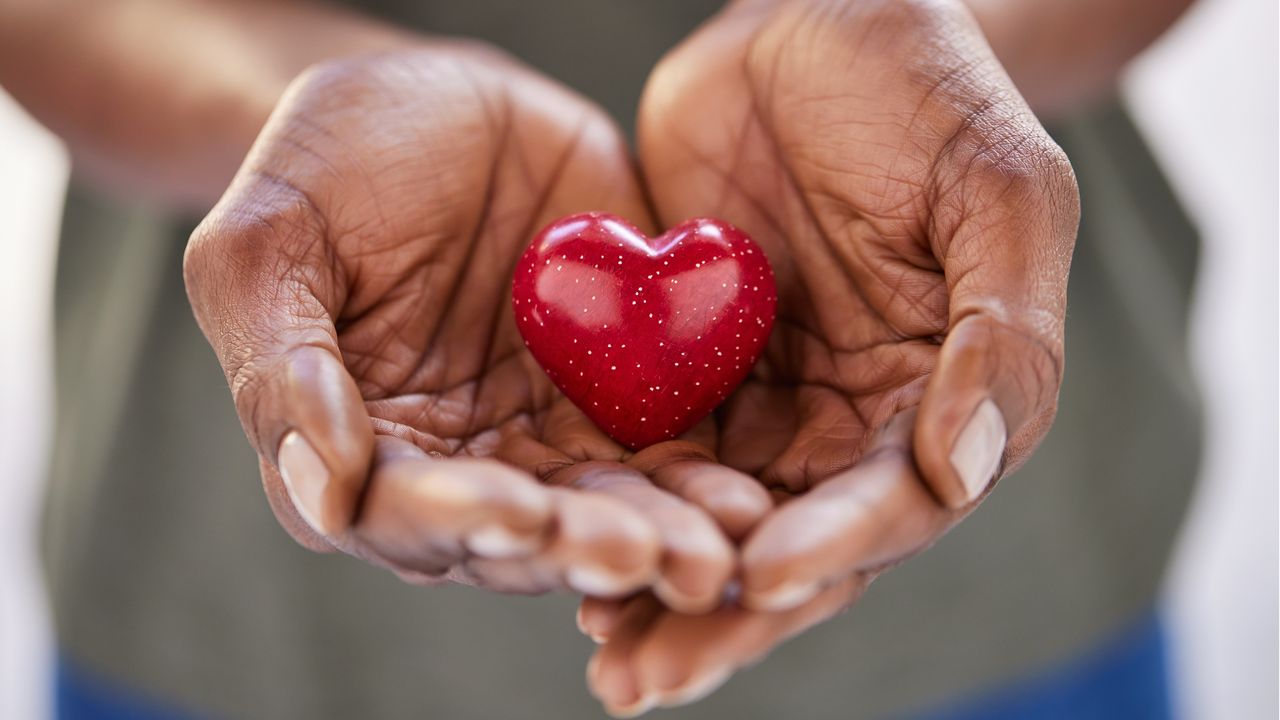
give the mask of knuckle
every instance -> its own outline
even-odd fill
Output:
[[[521,66],[521,62],[512,54],[505,49],[489,42],[469,37],[458,37],[449,40],[451,49],[455,49],[460,54],[476,60],[484,64],[505,67]]]
[[[210,295],[231,282],[242,286],[245,279],[282,278],[295,261],[309,254],[326,236],[321,215],[304,191],[280,178],[260,176],[218,207],[200,223],[189,239],[183,259],[183,272],[189,295],[195,300],[208,300]]]
[[[1049,139],[1045,154],[1044,180],[1047,186],[1047,196],[1053,205],[1055,215],[1063,230],[1068,232],[1073,238],[1080,221],[1081,205],[1078,183],[1074,169],[1065,151],[1055,142]]]
[[[293,323],[305,322],[320,310],[314,300],[318,288],[324,287],[325,263],[307,261],[323,251],[323,228],[309,204],[280,190],[278,183],[253,183],[216,208],[193,232],[183,257],[183,273],[189,299],[198,322],[220,360],[242,418],[251,418],[256,412],[243,404],[253,402],[264,378],[272,373],[262,365],[260,350],[275,342],[271,328],[279,326],[267,320],[287,315]]]
[[[947,144],[965,179],[989,186],[1007,185],[1014,190],[1030,190],[1039,172],[1036,156],[1039,146],[1045,141],[1044,132],[1034,121],[1006,111],[1005,104],[996,98],[984,98],[970,111],[957,119],[956,127]]]
[[[517,59],[501,48],[479,40],[456,38],[442,42],[443,48],[423,48],[373,52],[323,60],[309,66],[297,76],[291,86],[293,93],[302,96],[318,107],[331,107],[337,110],[349,110],[351,98],[363,100],[362,116],[370,104],[398,103],[404,92],[420,92],[422,87],[433,87],[438,95],[442,90],[455,91],[462,87],[477,83],[499,85],[504,72],[522,66]]]
[[[939,156],[945,160],[935,178],[940,195],[960,201],[958,209],[964,216],[995,215],[1009,219],[1031,219],[1037,226],[1051,226],[1055,236],[1074,239],[1074,229],[1079,217],[1079,197],[1074,172],[1065,154],[1033,117],[1020,113],[1009,113],[1000,108],[1001,103],[990,101],[961,121]]]
[[[208,273],[211,252],[210,247],[215,242],[214,233],[209,226],[211,219],[207,217],[195,230],[190,237],[184,251],[182,263],[184,282],[188,297],[197,313],[202,309],[200,301],[204,298],[207,287],[205,283]]]
[[[366,54],[329,58],[313,63],[302,70],[296,77],[291,85],[293,92],[313,92],[318,94],[335,93],[342,93],[355,87],[363,86],[370,73],[385,57],[381,54]]]
[[[426,54],[380,52],[325,59],[308,66],[293,79],[285,95],[292,107],[305,109],[305,122],[298,123],[292,115],[286,127],[288,133],[304,133],[307,127],[325,127],[338,132],[347,127],[354,136],[368,117],[384,107],[402,102],[402,86],[408,73],[421,74],[433,65]]]

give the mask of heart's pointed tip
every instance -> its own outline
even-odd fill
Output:
[[[650,447],[677,439],[684,431],[676,432],[666,432],[654,435],[640,435],[605,431],[609,437],[633,453],[637,453]],[[689,423],[690,427],[697,423]],[[681,427],[686,423],[682,422]]]

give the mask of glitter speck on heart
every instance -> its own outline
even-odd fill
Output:
[[[530,352],[566,396],[609,435],[629,447],[638,448],[676,436],[709,414],[746,376],[764,348],[773,322],[776,302],[773,275],[764,256],[742,232],[722,221],[693,219],[652,240],[617,217],[592,213],[561,219],[538,234],[518,264],[513,291],[516,323]]]

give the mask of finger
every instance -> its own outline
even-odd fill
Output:
[[[692,616],[669,612],[662,614],[648,629],[628,663],[641,698],[638,705],[642,707],[685,705],[704,698],[720,686],[737,670],[759,661],[776,646],[807,629],[836,615],[855,601],[865,586],[861,578],[848,578],[829,587],[803,605],[782,613],[757,612],[738,607],[722,608],[708,615]]]
[[[317,534],[339,544],[354,515],[365,483],[373,450],[373,432],[361,396],[341,357],[332,318],[343,293],[333,262],[323,251],[323,229],[296,190],[250,177],[240,177],[192,236],[183,263],[187,289],[199,325],[213,346],[229,382],[239,416],[251,443],[272,470],[263,477],[268,486],[278,484],[290,503],[276,506],[286,529],[303,543]]]
[[[971,161],[939,170],[941,199],[934,223],[948,288],[948,327],[937,363],[922,400],[916,432],[916,460],[930,487],[946,505],[955,508],[977,501],[999,472],[1015,469],[1031,452],[1052,423],[1063,372],[1063,328],[1068,270],[1080,211],[1074,178],[1065,156],[1030,117],[1018,119],[1028,129],[1013,149],[1002,138],[989,138],[973,127],[958,134],[956,157],[972,157]]]
[[[331,539],[311,528],[306,522],[302,520],[277,468],[265,458],[259,457],[259,468],[263,486],[269,505],[281,526],[303,547],[316,552],[332,552],[338,549],[339,540]]]
[[[606,495],[563,488],[549,488],[556,505],[556,532],[550,545],[533,560],[559,576],[567,587],[581,594],[607,598],[621,597],[649,586],[657,579],[661,557],[660,535],[649,520],[623,501]]]
[[[602,644],[608,640],[618,625],[628,604],[635,600],[611,600],[589,597],[584,597],[578,607],[575,619],[578,630],[598,644]]]
[[[538,475],[549,487],[556,505],[556,533],[552,545],[524,564],[507,561],[470,561],[467,566],[474,573],[489,575],[500,573],[509,579],[519,576],[525,586],[567,587],[587,595],[618,597],[648,586],[656,579],[662,558],[661,537],[656,527],[642,514],[617,498],[566,488],[581,471],[579,461],[593,453],[588,443],[608,457],[620,454],[620,448],[608,440],[562,397],[550,414],[560,418],[552,422],[568,434],[559,434],[557,447],[519,434],[503,443],[499,456]]]
[[[1052,348],[1022,332],[985,315],[973,315],[960,322],[949,334],[940,354],[938,365],[921,402],[920,419],[916,429],[917,461],[931,488],[944,503],[955,509],[980,499],[996,477],[1008,452],[1008,471],[1024,458],[1047,430],[1055,411],[1061,372],[1060,342]]]
[[[566,588],[562,571],[549,562],[545,562],[536,556],[525,558],[489,558],[473,555],[466,558],[448,572],[447,578],[452,582],[508,594],[536,595]]]
[[[650,595],[642,595],[627,604],[619,617],[610,640],[596,650],[587,665],[587,682],[591,691],[614,717],[632,717],[646,712],[651,706],[647,704],[639,689],[629,660],[635,648],[653,622],[663,610],[662,604]]]
[[[547,488],[554,502],[555,532],[545,548],[528,558],[494,560],[474,557],[466,562],[466,570],[488,587],[513,592],[538,592],[565,587],[588,596],[603,598],[621,598],[637,591],[659,585],[664,563],[664,535],[652,518],[658,514],[643,498],[638,503],[625,492],[605,492],[595,488],[567,488],[555,486]]]
[[[779,611],[797,607],[820,593],[823,587],[851,574],[875,569],[901,560],[933,543],[960,515],[940,505],[917,474],[911,460],[911,429],[915,412],[909,411],[897,415],[880,433],[865,456],[855,465],[781,507],[763,522],[742,550],[742,604],[754,609]]]
[[[564,126],[577,128],[569,149],[553,144],[528,143],[524,149],[531,156],[507,164],[498,170],[511,185],[530,184],[529,167],[547,168],[555,177],[542,183],[551,189],[546,196],[533,198],[540,210],[531,230],[536,230],[558,218],[585,211],[605,211],[627,219],[647,234],[656,236],[658,229],[632,161],[627,139],[614,120],[600,107],[586,103],[569,89],[516,62],[511,69],[520,75],[521,83],[504,83],[503,87],[516,114],[511,124],[530,137],[556,137],[562,135]]]
[[[626,455],[626,450],[608,436],[590,420],[565,396],[557,394],[549,409],[541,419],[540,442],[559,453],[569,461],[618,461]],[[522,457],[519,461],[525,463],[535,459]],[[531,454],[531,448],[525,448],[524,454]]]
[[[773,503],[768,491],[754,478],[714,461],[713,456],[701,446],[674,440],[642,450],[630,459],[627,464],[648,476],[655,485],[699,507],[714,519],[729,538],[740,541],[772,509]]]
[[[606,495],[555,487],[546,488],[552,500],[554,509],[553,535],[542,549],[529,557],[500,559],[473,557],[466,562],[465,572],[486,587],[509,592],[536,593],[564,587],[584,595],[606,598],[620,598],[653,585],[657,580],[661,558],[659,533],[646,518],[626,503]]]
[[[498,558],[527,557],[540,549],[549,541],[554,523],[554,502],[549,492],[525,473],[498,462],[484,459],[430,457],[403,439],[379,438],[377,464],[353,532],[363,552],[370,553],[399,570],[439,575],[470,555]]]
[[[645,476],[630,467],[617,463],[594,462],[577,464],[557,475],[557,481],[565,481],[588,494],[599,494],[615,498],[637,511],[656,529],[661,547],[660,568],[652,590],[669,607],[690,613],[705,612],[719,604],[724,588],[735,568],[733,548],[711,518],[691,504],[654,486]]]

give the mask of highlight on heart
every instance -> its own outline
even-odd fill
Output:
[[[633,450],[679,436],[715,409],[745,379],[766,345],[774,320],[777,301],[774,277],[764,252],[742,231],[723,221],[706,218],[689,220],[652,239],[621,218],[604,213],[583,213],[556,220],[535,236],[516,267],[511,300],[523,342],[557,387],[607,434]]]

